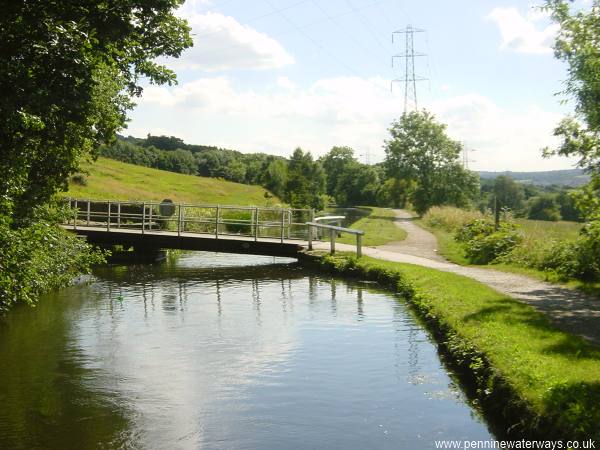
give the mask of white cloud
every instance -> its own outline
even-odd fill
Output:
[[[334,145],[350,145],[359,155],[370,149],[372,161],[380,161],[384,158],[383,142],[388,136],[387,129],[392,121],[400,116],[402,105],[399,96],[389,94],[389,82],[381,78],[338,77],[322,79],[305,88],[295,85],[288,79],[276,79],[268,89],[261,91],[239,88],[229,78],[223,77],[199,78],[172,88],[151,86],[145,90],[140,106],[134,113],[132,127],[144,133],[156,133],[155,129],[170,129],[167,134],[182,137],[188,142],[215,145],[247,151],[263,151],[287,156],[298,145],[318,155],[324,154]],[[448,135],[478,150],[474,157],[478,162],[472,166],[482,170],[541,170],[567,167],[569,162],[562,158],[547,160],[541,159],[541,147],[554,144],[552,130],[562,116],[558,113],[546,111],[534,105],[517,110],[509,110],[499,106],[487,97],[476,94],[449,97],[422,105],[435,114],[441,122],[448,123]]]
[[[557,24],[547,24],[547,14],[536,9],[532,9],[526,18],[515,7],[502,8],[498,7],[493,9],[486,18],[495,22],[499,28],[502,40],[501,44],[501,48],[520,53],[537,54],[543,54],[552,53],[552,46],[556,33],[559,28]]]
[[[183,14],[191,27],[194,40],[194,46],[184,52],[180,59],[171,61],[171,65],[181,68],[199,69],[209,71],[236,69],[267,69],[280,68],[295,62],[294,57],[285,50],[280,43],[266,34],[258,31],[248,26],[240,24],[235,18],[214,12],[196,13],[189,10]]]

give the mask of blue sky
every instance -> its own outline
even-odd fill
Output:
[[[412,24],[427,31],[415,35],[415,50],[428,55],[416,60],[416,74],[429,79],[417,84],[419,105],[433,112],[448,128],[448,134],[473,149],[470,167],[479,170],[546,170],[572,167],[572,161],[562,158],[542,159],[541,148],[553,144],[552,129],[571,106],[560,104],[558,93],[566,76],[565,65],[555,60],[550,47],[557,28],[534,5],[521,1],[463,1],[402,2],[397,0],[188,0],[178,13],[189,20],[196,44],[179,59],[165,62],[178,73],[179,83],[176,87],[148,86],[134,111],[126,134],[143,137],[146,133],[175,135],[191,143],[222,146],[247,152],[260,151],[287,156],[298,146],[318,156],[327,152],[334,145],[350,145],[363,161],[369,153],[371,163],[384,159],[383,145],[390,123],[403,113],[403,84],[398,82],[390,93],[390,80],[404,77],[402,59],[391,68],[391,55],[403,52],[402,37],[392,46],[391,33]]]

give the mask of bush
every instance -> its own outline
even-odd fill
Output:
[[[509,253],[518,246],[522,239],[522,235],[518,230],[518,226],[511,222],[502,222],[496,232],[494,229],[494,224],[491,220],[483,219],[476,219],[464,225],[455,235],[455,240],[464,244],[465,248],[465,254],[471,263],[478,264],[488,264]]]
[[[571,242],[559,242],[552,247],[547,254],[541,264],[541,269],[554,271],[564,279],[573,278],[580,279],[586,281],[592,281],[600,279],[600,222],[594,222],[587,225],[582,232],[581,236],[577,241]]]
[[[40,295],[52,289],[67,285],[79,274],[88,272],[91,264],[102,262],[104,259],[101,253],[93,251],[85,241],[55,225],[65,215],[66,211],[59,212],[48,208],[38,208],[38,219],[16,228],[6,216],[0,216],[0,312],[5,311],[18,302],[34,304]]]
[[[535,220],[556,221],[561,220],[560,209],[554,198],[550,196],[541,196],[539,197],[533,197],[528,201],[527,214],[528,219]]]
[[[85,175],[80,173],[76,173],[78,174],[74,174],[71,178],[71,182],[74,184],[82,186],[87,186],[87,179]]]

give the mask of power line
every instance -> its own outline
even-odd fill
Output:
[[[364,26],[378,43],[385,53],[388,53],[388,48],[379,37],[375,31],[373,26],[370,21],[366,15],[361,13],[359,9],[349,0],[345,0],[346,2],[351,8],[354,12],[359,14],[363,20],[360,22]]]
[[[405,39],[405,52],[401,54],[392,55],[392,66],[393,68],[395,58],[404,58],[405,64],[404,80],[398,79],[393,79],[391,83],[392,91],[394,82],[404,82],[404,113],[407,113],[409,109],[409,102],[415,112],[418,108],[416,82],[425,80],[427,79],[415,76],[415,57],[427,55],[420,53],[415,53],[414,46],[414,34],[424,32],[425,30],[413,27],[409,24],[404,30],[400,30],[392,32],[392,45],[396,35],[404,35]]]
[[[311,0],[314,5],[326,16],[328,20],[335,24],[342,32],[348,36],[348,38],[354,42],[356,46],[360,48],[371,57],[374,57],[373,52],[367,48],[358,40],[350,33],[333,17],[320,5],[317,0]]]
[[[282,12],[278,12],[279,15],[295,29],[307,39],[311,41],[315,46],[325,53],[339,64],[359,78],[363,78],[363,76],[355,70],[355,69],[348,65],[334,54],[321,45],[320,43],[307,33],[294,22],[290,19]],[[366,81],[374,85],[379,89],[386,90],[383,87],[375,83],[370,80],[365,78]],[[263,0],[273,8],[274,7],[271,0]]]
[[[297,31],[315,26],[320,24],[356,13],[358,11],[366,10],[379,4],[386,2],[390,0],[377,0],[359,8],[339,14],[337,14],[321,20],[317,20],[306,24],[294,26],[296,32]],[[238,47],[242,47],[248,45],[244,42],[239,42],[222,47],[216,48],[211,52],[204,52],[205,55],[218,54],[227,49]],[[269,35],[274,38],[275,38],[287,35],[294,32],[294,30],[287,31]],[[216,31],[203,34],[195,34],[196,37],[204,37],[219,33],[221,31]],[[280,10],[278,11],[273,11],[272,14],[277,14],[282,15]],[[289,9],[298,4],[296,3],[284,9]],[[304,0],[303,3],[312,0]]]

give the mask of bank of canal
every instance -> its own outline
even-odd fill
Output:
[[[189,253],[167,264],[102,268],[96,272],[94,281],[65,289],[42,298],[36,308],[19,307],[0,320],[0,448],[278,448],[390,448],[432,449],[436,440],[486,440],[494,437],[440,361],[435,342],[413,317],[403,300],[368,283],[346,281],[307,271],[289,260],[260,257]]]

